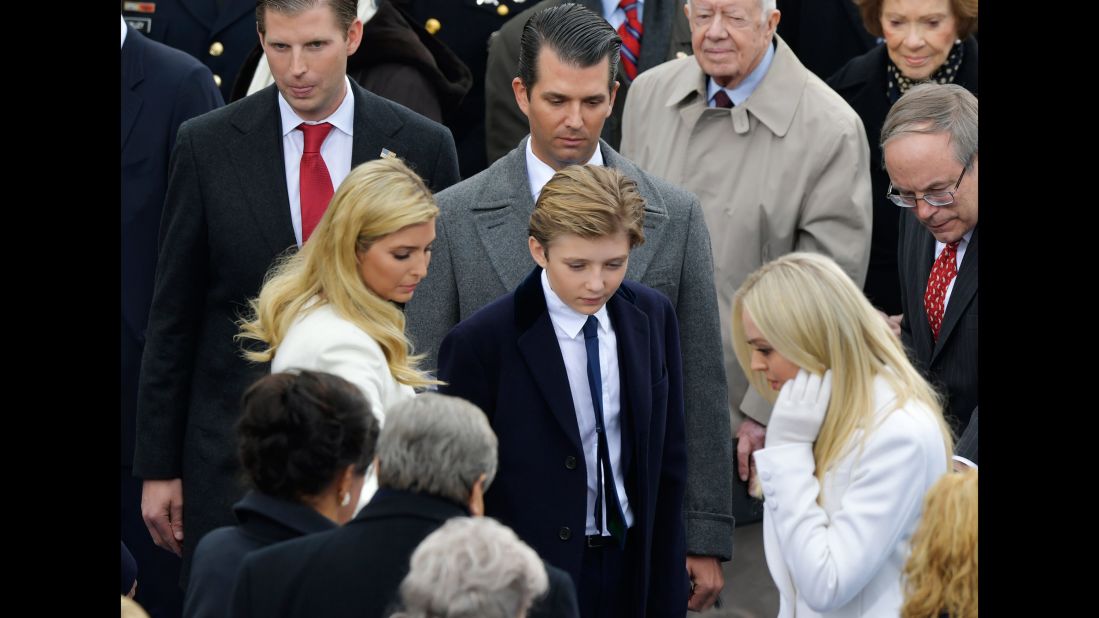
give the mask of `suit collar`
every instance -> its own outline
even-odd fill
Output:
[[[272,85],[225,108],[230,115],[229,123],[238,134],[236,139],[226,140],[230,160],[235,162],[234,169],[241,187],[252,187],[246,196],[248,208],[252,215],[255,228],[266,242],[273,256],[296,244],[289,206],[280,119],[278,110],[276,85]]]
[[[469,516],[470,512],[467,507],[442,497],[429,494],[409,491],[380,488],[354,519],[346,525],[348,526],[376,519],[394,517],[418,516],[441,522],[456,516]]]
[[[536,266],[513,292],[518,347],[544,400],[577,451],[582,449],[567,373],[546,304],[541,282],[541,268]],[[649,333],[648,317],[635,306],[636,296],[630,281],[625,281],[605,306],[616,333],[624,410],[628,408],[632,421],[634,454],[645,453],[648,448],[648,429],[652,402]],[[639,462],[646,458],[636,457]]]
[[[282,141],[282,125],[277,102],[278,88],[274,84],[228,106],[229,124],[240,134],[238,139],[226,140],[241,186],[253,187],[247,197],[256,227],[274,255],[296,245],[290,213]],[[350,80],[355,107],[352,149],[352,166],[378,157],[391,138],[404,124],[387,105],[377,103],[379,99]],[[269,179],[269,182],[256,182],[256,179]],[[395,152],[399,157],[406,153]]]
[[[729,110],[735,130],[739,135],[749,131],[748,113],[755,117],[778,137],[784,137],[791,126],[810,74],[779,35],[775,34],[775,53],[770,67],[760,83],[744,103]],[[664,105],[671,107],[682,107],[694,104],[700,99],[702,107],[706,107],[708,78],[694,57],[689,57],[678,61],[684,64],[669,85],[669,93]]]
[[[547,307],[541,284],[541,268],[536,266],[516,289],[514,293],[515,318],[518,335],[516,343],[521,355],[528,367],[529,373],[538,388],[542,398],[577,452],[583,451],[567,374],[562,355]]]
[[[336,524],[307,505],[285,501],[256,491],[252,491],[233,506],[233,512],[239,522],[244,526],[259,525],[266,528],[277,527],[289,530],[300,536],[335,528]]]

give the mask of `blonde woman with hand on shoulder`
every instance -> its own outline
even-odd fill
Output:
[[[903,568],[909,552],[909,540],[918,523],[924,494],[949,468],[953,442],[936,394],[909,362],[902,346],[852,280],[830,258],[798,251],[762,266],[743,283],[734,300],[733,334],[738,360],[752,384],[774,403],[764,448],[754,454],[765,500],[764,537],[767,562],[780,593],[780,617],[857,616],[874,617],[898,616],[903,600]]]

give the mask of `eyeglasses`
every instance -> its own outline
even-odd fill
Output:
[[[957,191],[966,172],[967,168],[963,167],[961,174],[953,188],[949,191],[930,193],[926,193],[920,197],[913,195],[902,195],[898,193],[893,193],[893,188],[890,182],[886,197],[895,204],[900,207],[907,208],[911,208],[916,206],[918,200],[922,199],[929,205],[935,207],[945,207],[954,204],[954,195]]]

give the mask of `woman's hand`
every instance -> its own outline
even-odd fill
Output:
[[[795,378],[786,382],[781,389],[773,409],[770,421],[767,427],[766,440],[767,447],[791,443],[812,443],[816,439],[828,408],[831,391],[831,369],[827,370],[822,377],[801,369]]]

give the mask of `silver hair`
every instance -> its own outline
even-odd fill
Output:
[[[404,610],[391,618],[514,618],[525,615],[533,601],[544,594],[548,587],[548,578],[542,561],[534,550],[519,539],[511,529],[490,518],[455,517],[425,538],[412,555],[409,572],[399,588]]]
[[[883,151],[886,144],[891,140],[906,134],[917,133],[933,134],[938,133],[949,133],[956,160],[969,168],[978,152],[978,100],[970,91],[956,84],[925,83],[910,89],[895,103],[888,113],[883,124],[880,141]]]
[[[462,504],[468,504],[474,483],[483,474],[487,476],[483,488],[488,490],[497,470],[497,440],[483,412],[476,406],[462,399],[435,393],[424,393],[393,407],[387,414],[377,445],[379,487],[420,492],[447,498]]]

